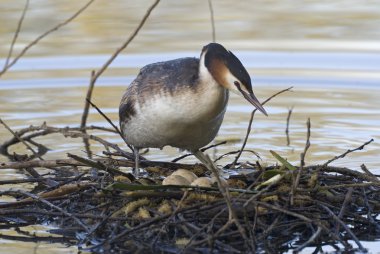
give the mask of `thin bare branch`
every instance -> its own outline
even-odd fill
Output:
[[[80,226],[88,232],[89,232],[89,229],[82,221],[72,214],[55,205],[43,198],[37,195],[30,193],[26,191],[21,190],[18,190],[13,192],[19,193],[23,195],[27,196],[35,200],[37,200],[54,209],[60,212],[66,216],[71,218],[75,220]]]
[[[252,126],[254,115],[257,110],[256,108],[252,111],[250,120],[248,126],[246,135],[239,153],[238,154],[232,164],[232,168],[235,166],[239,159],[242,153],[245,148]],[[262,104],[263,105],[265,104],[273,98],[280,94],[290,90],[294,87],[289,87],[289,88],[282,90],[274,94],[265,100]]]
[[[158,4],[161,0],[155,0],[155,1],[149,8],[137,27],[127,40],[117,49],[114,53],[104,64],[100,69],[95,72],[95,75],[92,76],[91,79],[90,83],[95,83],[99,77],[108,67],[114,60],[129,44],[136,36],[143,26],[153,10]]]
[[[329,214],[331,216],[342,226],[355,242],[359,248],[360,250],[365,252],[366,250],[360,242],[358,238],[356,236],[346,224],[336,215],[335,215],[333,211],[326,206],[321,204],[319,204],[320,206],[326,210]]]
[[[324,163],[321,167],[322,168],[326,167],[328,165],[334,161],[339,159],[342,158],[343,158],[350,153],[360,150],[364,149],[365,146],[373,142],[374,140],[375,139],[371,139],[360,146],[354,149],[348,149],[347,151],[340,155],[336,156],[333,158]]]
[[[39,158],[40,160],[44,160],[43,159],[31,146],[27,143],[15,132],[0,118],[0,124],[3,124],[6,129],[18,140],[22,143],[32,152],[34,156]]]
[[[222,145],[227,143],[227,141],[221,141],[223,142],[219,142],[219,143],[208,146],[201,149],[199,149],[203,152],[209,149]],[[176,162],[185,158],[193,155],[192,153],[188,153],[188,154],[183,155],[172,160],[172,162]]]
[[[83,129],[86,125],[87,120],[89,111],[90,103],[94,86],[95,83],[93,83],[91,82],[88,88],[86,97],[85,102],[84,110],[82,116],[81,121],[81,125],[79,126]],[[95,76],[95,72],[94,69],[91,73],[91,79],[92,81],[94,74]]]
[[[94,2],[94,0],[89,0],[86,4],[70,17],[64,21],[55,26],[39,36],[34,40],[27,45],[15,58],[6,65],[0,73],[0,77],[1,76],[19,60],[29,49],[35,45],[41,40],[51,33],[57,30],[66,25],[78,16]]]
[[[212,28],[212,41],[215,42],[216,42],[215,24],[214,17],[214,12],[212,2],[212,0],[208,0],[208,4],[210,13],[211,24]]]
[[[16,30],[14,34],[13,40],[12,40],[10,48],[3,68],[5,69],[9,62],[13,52],[14,46],[16,42],[22,26],[23,21],[25,17],[25,15],[29,5],[29,0],[26,0],[26,2],[21,16],[18,23]]]
[[[290,198],[290,202],[292,206],[294,203],[294,195],[298,186],[302,172],[304,168],[305,164],[305,157],[308,150],[310,146],[310,142],[311,130],[310,132],[311,126],[310,119],[309,117],[306,124],[307,126],[307,136],[305,145],[304,150],[301,154],[300,156],[301,158],[300,166],[297,173],[296,178],[292,187]]]
[[[288,113],[286,123],[286,127],[285,131],[287,140],[287,146],[290,146],[290,142],[289,129],[290,120],[292,112],[294,107],[291,107],[288,111]]]
[[[321,234],[322,230],[321,226],[320,228],[319,226],[318,228],[314,234],[304,243],[296,248],[293,252],[294,253],[298,253],[305,248],[315,241],[316,238]]]

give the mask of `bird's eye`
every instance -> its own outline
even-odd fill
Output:
[[[238,87],[239,89],[240,87],[240,83],[238,81],[234,81],[234,85]]]

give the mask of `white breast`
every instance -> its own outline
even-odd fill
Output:
[[[149,98],[144,98],[144,103],[135,103],[136,113],[124,126],[124,132],[128,143],[139,148],[152,147],[161,148],[168,145],[188,150],[196,150],[206,145],[213,140],[219,129],[223,119],[228,99],[228,91],[216,83],[212,77],[205,76],[200,79],[202,83],[198,85],[198,89],[195,91],[191,89],[178,91],[174,91],[174,93],[161,93],[153,95]]]

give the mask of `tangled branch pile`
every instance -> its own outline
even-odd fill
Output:
[[[264,168],[258,161],[251,167],[253,172],[243,175],[233,175],[227,180],[230,202],[233,209],[233,217],[229,211],[227,205],[217,186],[206,188],[197,187],[161,185],[162,178],[177,168],[186,168],[201,177],[208,174],[203,166],[168,162],[158,162],[143,160],[141,164],[148,171],[144,178],[136,179],[124,169],[134,165],[130,154],[120,149],[117,145],[85,132],[79,128],[56,128],[45,125],[27,128],[14,133],[14,137],[3,143],[0,150],[12,161],[0,163],[0,169],[24,169],[25,178],[18,180],[1,180],[0,185],[28,183],[34,186],[32,191],[9,189],[0,193],[2,197],[6,196],[16,198],[13,202],[0,203],[0,220],[2,229],[16,229],[21,235],[16,237],[0,234],[1,238],[28,241],[55,241],[73,244],[97,252],[113,252],[158,251],[171,253],[184,252],[207,252],[214,251],[235,253],[246,252],[280,252],[292,249],[296,252],[313,245],[318,250],[327,245],[346,250],[358,249],[365,250],[360,240],[374,240],[380,237],[379,213],[380,209],[380,180],[362,165],[363,173],[345,168],[332,167],[327,164],[363,147],[370,141],[331,160],[323,165],[295,167],[273,152],[281,164]],[[94,140],[104,145],[106,157],[100,159],[86,158],[69,154],[67,158],[59,160],[37,160],[48,150],[43,145],[36,142],[34,138],[59,132],[66,137],[75,137]],[[57,228],[50,231],[51,236],[40,236],[21,230],[25,225],[52,224]],[[8,152],[11,146],[23,141],[34,153],[28,156]],[[85,128],[107,131],[113,130],[92,126]],[[236,164],[242,169],[248,165]],[[42,176],[41,171],[50,173]]]

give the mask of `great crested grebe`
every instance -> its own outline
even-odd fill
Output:
[[[136,78],[127,89],[121,100],[119,109],[120,127],[127,143],[133,146],[135,157],[135,167],[134,174],[138,177],[139,163],[139,148],[162,148],[167,145],[189,151],[204,163],[204,158],[199,149],[211,142],[217,134],[222,123],[226,108],[230,91],[241,95],[265,115],[268,114],[253,93],[250,76],[238,58],[231,52],[225,49],[221,44],[211,43],[203,47],[200,58],[183,58],[150,64],[142,68]]]

